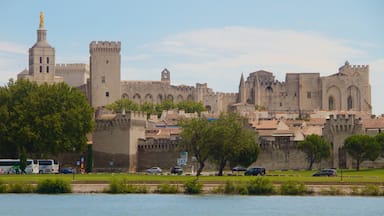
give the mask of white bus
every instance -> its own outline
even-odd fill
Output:
[[[39,168],[38,169],[39,171],[37,172],[41,174],[46,173],[59,173],[59,165],[58,161],[51,159],[38,159],[37,162]]]
[[[21,172],[20,167],[20,160],[18,159],[0,159],[0,174],[10,174],[19,173]],[[34,160],[30,159],[27,159],[27,165],[25,171],[25,173],[30,174],[39,172],[38,164],[36,164]]]

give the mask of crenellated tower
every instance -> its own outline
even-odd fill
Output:
[[[121,55],[120,57],[121,43],[119,42],[99,41],[97,42],[93,41],[90,45],[90,71],[91,105],[95,108],[104,106],[112,103],[121,98],[120,80],[121,74],[120,76]]]
[[[340,168],[351,168],[352,164],[351,159],[347,157],[347,154],[343,148],[344,144],[344,140],[348,137],[355,134],[363,134],[362,124],[358,118],[354,115],[349,115],[339,114],[335,116],[331,115],[327,120],[324,126],[322,134],[323,134],[324,138],[328,140],[331,144],[332,149],[331,152],[331,167]]]

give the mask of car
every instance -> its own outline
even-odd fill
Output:
[[[252,168],[248,168],[245,172],[244,175],[249,176],[251,175],[254,176],[260,175],[263,176],[266,174],[266,169],[262,167],[250,167]]]
[[[173,166],[175,167],[172,167],[170,172],[172,173],[170,174],[176,174],[180,175],[184,172],[183,171],[182,167],[178,166]]]
[[[152,167],[148,169],[147,168],[146,173],[154,174],[157,174],[162,172],[161,168],[157,167]]]
[[[235,167],[234,167],[230,170],[235,171],[245,171],[248,169],[241,166],[237,166]]]
[[[329,176],[327,177],[333,176],[337,176],[337,171],[334,169],[323,169],[313,174],[313,176],[317,176],[315,177],[322,176]]]
[[[65,174],[70,174],[74,173],[74,169],[70,167],[65,167],[60,169],[60,173]]]

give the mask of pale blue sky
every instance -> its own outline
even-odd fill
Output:
[[[195,85],[195,83],[207,83],[214,91],[227,92],[236,92],[242,72],[246,78],[250,72],[262,69],[273,72],[278,80],[284,81],[286,72],[318,72],[322,75],[329,75],[337,72],[347,59],[352,64],[370,64],[373,112],[377,114],[384,113],[384,104],[383,99],[384,83],[384,1],[378,0],[359,1],[353,0],[294,1],[220,0],[201,0],[187,1],[167,0],[137,1],[123,0],[119,1],[77,0],[56,1],[50,0],[0,1],[0,25],[2,29],[0,35],[0,84],[4,85],[9,78],[15,78],[18,73],[28,67],[28,48],[35,43],[40,11],[44,11],[48,42],[56,49],[56,63],[89,63],[89,43],[94,40],[114,40],[122,42],[122,80],[159,80],[162,69],[169,68],[173,84]]]

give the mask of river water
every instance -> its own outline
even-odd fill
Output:
[[[108,216],[137,215],[160,216],[223,216],[232,215],[283,216],[356,216],[380,216],[384,215],[384,199],[383,197],[309,196],[235,196],[213,195],[173,195],[139,194],[110,195],[106,194],[80,194],[58,195],[18,194],[4,194],[0,196],[0,215],[3,216],[65,216],[69,215],[90,216]]]

